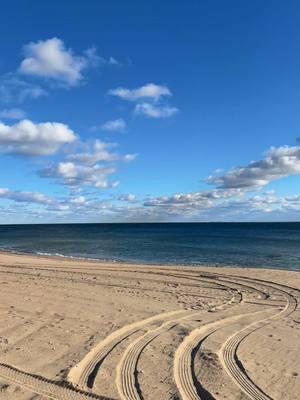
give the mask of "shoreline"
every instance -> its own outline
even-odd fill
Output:
[[[278,267],[270,266],[260,266],[262,267],[249,266],[217,264],[206,265],[204,264],[197,264],[169,263],[171,264],[163,263],[153,263],[142,261],[131,262],[123,260],[118,260],[102,259],[85,257],[64,255],[59,253],[54,254],[48,253],[25,251],[19,251],[2,248],[0,248],[0,254],[13,254],[21,256],[28,256],[40,258],[52,258],[60,260],[78,261],[87,262],[92,262],[100,265],[107,264],[118,264],[126,266],[138,266],[140,265],[152,267],[162,267],[197,268],[195,269],[204,268],[237,269],[248,270],[246,269],[255,270],[265,270],[300,272],[300,267],[295,269],[291,268]]]

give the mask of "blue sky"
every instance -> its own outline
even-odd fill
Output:
[[[13,1],[2,5],[0,22],[0,223],[163,221],[245,221],[300,220],[300,54],[299,49],[300,27],[300,6],[298,1],[230,1],[190,2],[172,1],[132,1],[88,2],[76,1],[70,8],[70,2],[57,0],[49,2]]]

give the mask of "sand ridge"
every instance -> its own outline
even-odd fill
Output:
[[[299,273],[291,271],[204,267],[156,266],[113,263],[100,263],[89,261],[4,253],[0,253],[1,316],[0,331],[0,399],[72,399],[77,400],[86,398],[135,400],[150,399],[241,399],[268,400],[294,399],[300,389],[299,377],[300,319],[298,304],[300,295],[300,282]]]

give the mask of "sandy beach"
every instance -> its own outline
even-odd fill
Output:
[[[2,252],[0,256],[0,283],[0,399],[34,400],[50,398],[59,400],[70,399],[182,399],[186,400],[209,399],[296,399],[300,391],[300,315],[298,306],[300,283],[299,272],[277,270],[236,268],[155,266],[98,262],[61,258],[11,254]]]

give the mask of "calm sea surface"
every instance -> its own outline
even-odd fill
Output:
[[[164,264],[209,265],[223,265],[296,269],[300,269],[300,223],[171,223],[156,224],[73,224],[51,225],[0,225],[0,248],[14,251],[51,254],[66,256],[122,261]]]

